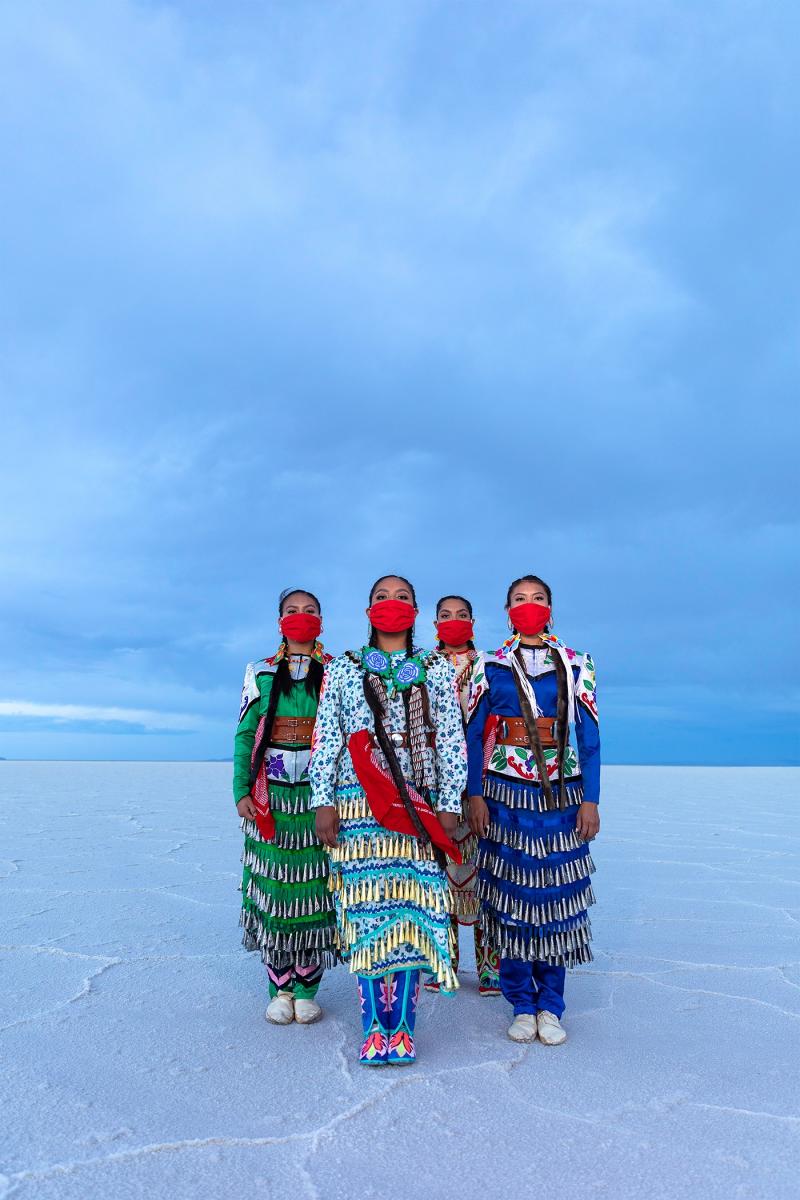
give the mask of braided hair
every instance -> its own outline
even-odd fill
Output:
[[[251,789],[264,759],[266,748],[270,745],[277,708],[281,696],[288,695],[296,683],[291,674],[288,655],[284,654],[275,671],[264,721],[261,739],[256,749],[250,773],[250,783]],[[312,657],[309,663],[308,671],[303,682],[307,693],[319,698],[325,668],[318,660]],[[320,617],[322,613],[321,605],[317,597],[307,589],[297,588],[283,589],[279,597],[278,608],[279,619],[283,614],[285,603],[290,596],[297,594],[303,594],[316,604]],[[283,635],[280,646],[286,647],[287,639]]]
[[[387,578],[397,578],[409,588],[414,608],[418,608],[415,590],[410,581],[401,575],[393,574],[384,574],[375,581],[369,593],[369,605],[373,603],[373,597],[380,584]],[[406,632],[406,652],[409,657],[414,654],[414,625]],[[369,638],[368,645],[377,647],[378,632],[371,623],[369,629]]]

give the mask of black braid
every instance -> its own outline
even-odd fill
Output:
[[[267,749],[271,743],[272,732],[278,705],[281,696],[289,694],[296,683],[290,673],[288,656],[283,656],[273,676],[269,700],[264,722],[261,740],[256,748],[250,773],[249,784],[251,789],[263,764]],[[321,663],[311,658],[308,673],[304,682],[307,694],[319,696],[324,670]]]

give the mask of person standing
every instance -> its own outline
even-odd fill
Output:
[[[469,825],[468,799],[465,789],[461,818],[453,839],[462,854],[462,863],[448,860],[447,869],[453,902],[452,917],[455,945],[454,969],[458,972],[459,957],[458,942],[460,926],[472,927],[473,932],[479,995],[484,996],[500,995],[499,978],[499,960],[496,952],[484,938],[479,919],[480,908],[476,891],[477,872],[476,859],[478,842]],[[470,677],[477,654],[474,644],[474,620],[472,603],[466,598],[456,595],[446,595],[437,602],[435,627],[438,635],[438,647],[455,670],[457,691],[465,721],[468,707]],[[428,978],[424,984],[425,989],[434,992],[440,990],[436,979]]]
[[[259,951],[267,969],[270,999],[265,1016],[273,1024],[311,1024],[322,1017],[322,1009],[315,999],[325,967],[336,963],[334,910],[328,887],[328,859],[315,833],[308,775],[311,740],[325,664],[331,661],[318,638],[322,628],[320,603],[312,593],[301,589],[288,589],[280,595],[278,608],[281,643],[275,656],[247,665],[235,742],[233,791],[244,834],[241,924],[245,949]]]
[[[369,643],[334,660],[326,670],[314,736],[310,772],[317,832],[329,851],[341,952],[358,981],[364,1036],[359,1058],[364,1066],[405,1065],[416,1060],[415,1026],[420,970],[429,970],[445,992],[456,989],[445,856],[460,857],[451,839],[457,827],[466,775],[466,747],[452,668],[439,653],[416,650],[412,635],[418,610],[413,586],[403,577],[392,575],[378,579],[368,595]]]
[[[591,961],[589,907],[595,901],[589,877],[594,870],[588,844],[599,832],[600,749],[594,665],[590,655],[569,648],[552,633],[552,593],[548,585],[534,574],[515,580],[507,591],[506,610],[512,634],[496,653],[479,656],[471,678],[467,734],[469,758],[470,826],[479,839],[478,886],[483,931],[500,953],[500,988],[513,1007],[514,1019],[507,1033],[514,1041],[528,1042],[537,1038],[549,1046],[563,1043],[567,1036],[562,1024],[566,968]],[[578,753],[569,742],[570,725],[574,726]]]

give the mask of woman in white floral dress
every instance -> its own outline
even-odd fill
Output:
[[[415,1060],[414,1029],[420,970],[429,970],[445,992],[456,989],[445,855],[460,856],[451,838],[458,824],[466,775],[466,754],[461,712],[455,691],[453,669],[440,653],[414,650],[413,627],[418,610],[413,586],[401,576],[385,576],[372,587],[367,615],[370,621],[369,644],[334,660],[326,670],[316,721],[309,774],[318,835],[329,851],[341,953],[358,979],[364,1034],[360,1061],[366,1065],[405,1064]]]

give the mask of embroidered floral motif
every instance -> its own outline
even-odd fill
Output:
[[[284,758],[283,754],[270,754],[267,767],[267,776],[275,779],[288,778],[285,766]]]
[[[391,1013],[393,1005],[397,1002],[397,980],[392,976],[391,981],[387,986],[386,979],[382,979],[380,985],[380,998],[382,1006],[382,1011],[387,1014]]]
[[[388,653],[371,646],[363,646],[361,653],[361,663],[364,669],[384,679],[389,686],[389,693],[406,690],[415,684],[423,683],[426,678],[426,671],[421,653],[408,657],[403,650]]]

